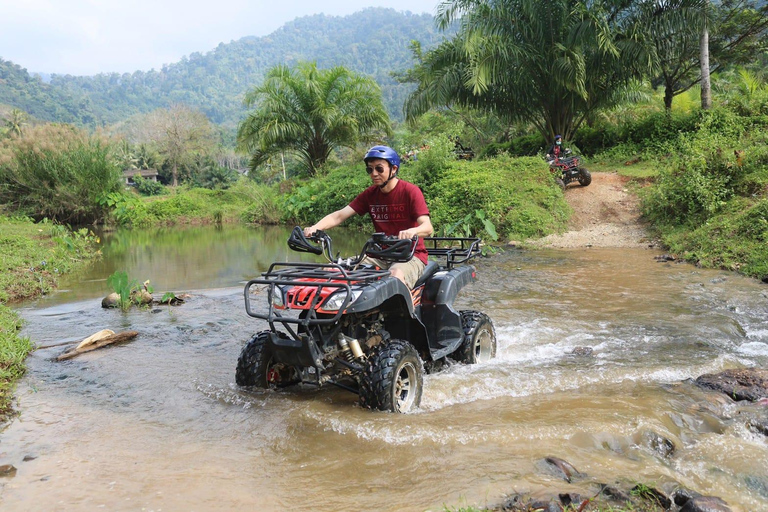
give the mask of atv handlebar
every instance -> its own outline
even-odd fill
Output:
[[[388,236],[383,233],[378,232],[373,234],[363,247],[362,254],[385,261],[402,262],[409,261],[413,257],[418,239],[417,235],[409,239],[400,239],[395,236]]]

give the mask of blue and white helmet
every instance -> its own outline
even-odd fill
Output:
[[[395,166],[400,167],[400,158],[395,150],[387,146],[378,145],[370,148],[365,155],[363,160],[366,162],[370,159],[376,158],[385,160],[389,162],[391,166]]]

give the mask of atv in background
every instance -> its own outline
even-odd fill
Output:
[[[577,180],[583,186],[588,186],[591,182],[591,174],[586,168],[582,166],[582,161],[581,157],[575,156],[571,156],[571,150],[566,148],[564,157],[560,158],[556,157],[548,160],[550,166],[550,170],[555,176],[556,181],[563,191],[569,183]]]
[[[331,384],[358,394],[361,407],[386,411],[408,412],[420,406],[425,368],[437,368],[448,359],[470,364],[485,362],[496,356],[496,337],[492,320],[479,310],[456,311],[452,303],[461,289],[476,280],[476,268],[466,263],[480,253],[480,240],[476,238],[424,238],[430,259],[422,276],[411,290],[386,270],[360,264],[365,255],[388,261],[406,261],[413,257],[417,239],[403,240],[376,233],[365,243],[359,255],[344,259],[333,255],[332,239],[322,230],[307,238],[300,227],[295,227],[288,241],[289,247],[295,251],[326,255],[327,263],[273,263],[261,277],[246,283],[244,293],[246,314],[268,322],[269,329],[256,333],[244,346],[237,361],[236,380],[238,385],[265,388],[278,388],[300,383],[319,387]],[[254,287],[266,287],[267,308],[256,309],[252,303]]]

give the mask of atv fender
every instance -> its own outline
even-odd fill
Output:
[[[410,293],[405,284],[395,277],[386,277],[367,284],[362,293],[353,304],[347,307],[346,312],[351,313],[365,312],[379,307],[385,302],[396,297],[401,298],[410,317],[414,315],[414,310]]]
[[[385,327],[392,337],[409,341],[417,350],[423,358],[429,357],[431,352],[425,327],[420,320],[414,307],[410,292],[405,284],[395,277],[386,277],[366,285],[362,293],[355,302],[346,309],[346,313],[361,313],[378,309],[384,314],[385,322]]]
[[[474,266],[468,265],[438,272],[426,283],[417,313],[426,329],[430,352],[432,360],[437,360],[455,351],[463,341],[464,333],[460,314],[453,307],[454,300],[462,288],[476,280],[476,270]]]

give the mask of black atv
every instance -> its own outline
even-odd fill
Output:
[[[425,363],[428,369],[437,369],[449,359],[470,364],[488,361],[496,355],[496,336],[491,318],[479,311],[455,311],[453,302],[459,291],[476,279],[476,269],[465,263],[480,253],[480,240],[476,238],[424,238],[430,258],[422,276],[411,291],[388,271],[360,263],[365,255],[387,261],[406,261],[413,257],[417,239],[403,240],[376,233],[367,241],[358,256],[345,259],[333,256],[331,238],[321,230],[307,238],[297,226],[288,240],[289,247],[296,251],[325,255],[330,263],[273,263],[261,277],[246,283],[244,294],[247,315],[268,321],[269,329],[255,334],[244,346],[237,362],[236,381],[238,385],[273,389],[300,383],[316,386],[331,384],[358,394],[362,407],[395,412],[408,412],[420,405]],[[264,313],[251,305],[252,288],[266,286],[268,307]]]

